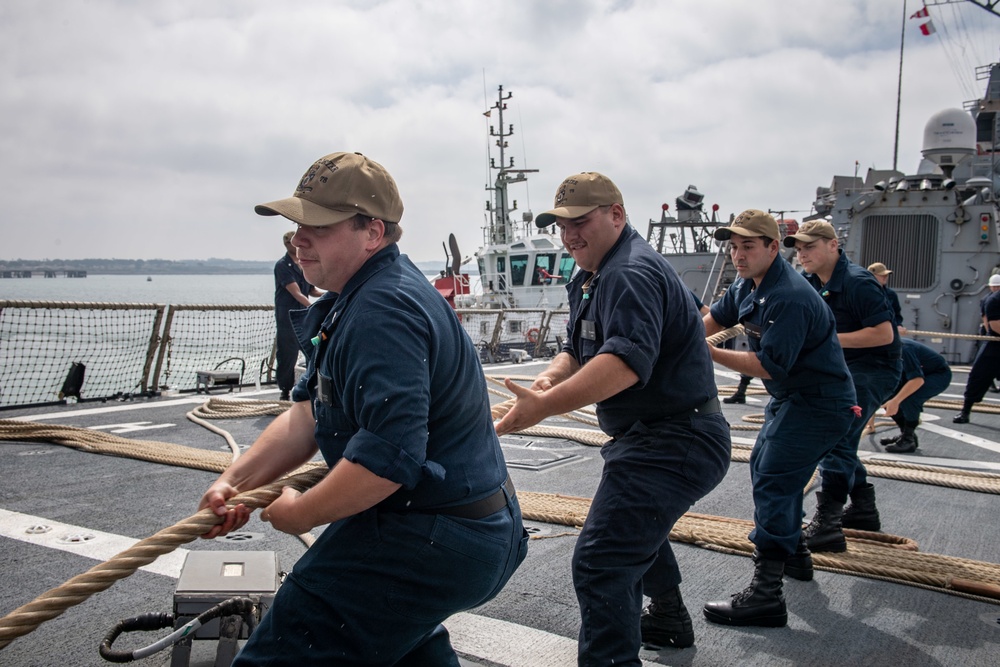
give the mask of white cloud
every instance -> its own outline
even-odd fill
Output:
[[[453,231],[466,255],[481,244],[487,168],[486,108],[494,102],[498,83],[514,93],[504,120],[515,125],[508,156],[542,172],[511,194],[523,209],[544,210],[562,177],[581,170],[603,170],[620,185],[633,223],[645,234],[645,222],[692,183],[727,215],[749,207],[807,210],[817,187],[855,168],[892,166],[901,2],[778,0],[738,3],[719,0],[504,2],[386,0],[378,3],[333,1],[212,3],[164,1],[43,3],[9,0],[0,9],[0,174],[6,196],[0,224],[3,258],[86,257],[271,259],[280,254],[281,222],[253,215],[254,204],[288,195],[313,159],[336,150],[359,150],[387,166],[397,180],[405,203],[403,251],[420,260],[440,258],[442,241]],[[981,93],[968,70],[996,57],[1000,19],[969,4],[960,24],[931,8],[939,33],[926,39],[908,22],[899,155],[900,169],[916,168],[924,123],[933,113]]]

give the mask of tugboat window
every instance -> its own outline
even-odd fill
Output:
[[[511,281],[513,286],[523,286],[528,263],[528,255],[518,255],[514,256],[510,256],[510,261]]]
[[[555,261],[555,254],[543,254],[539,253],[536,257],[532,280],[531,284],[535,286],[546,285],[551,285],[554,279],[559,279],[558,274],[553,273]]]
[[[559,273],[561,277],[561,281],[563,284],[568,283],[572,276],[572,274],[575,268],[575,260],[569,256],[565,256],[561,258],[559,269]]]

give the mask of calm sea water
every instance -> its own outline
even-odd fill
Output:
[[[90,275],[85,278],[45,278],[38,276],[28,279],[0,279],[0,299],[41,301],[86,301],[130,303],[251,305],[272,305],[274,297],[274,279],[272,274],[252,275],[153,275],[149,281],[145,275]]]
[[[149,281],[145,275],[90,275],[85,278],[43,278],[38,276],[28,279],[0,279],[0,299],[63,301],[87,301],[133,303],[187,304],[273,304],[274,292],[274,279],[272,274],[253,275],[153,275]]]

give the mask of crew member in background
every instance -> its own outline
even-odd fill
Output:
[[[884,406],[887,415],[895,421],[901,432],[899,436],[884,438],[879,442],[887,447],[886,452],[899,453],[906,453],[915,451],[919,445],[915,430],[919,424],[919,417],[926,402],[946,389],[951,382],[952,372],[944,357],[920,342],[910,339],[902,339],[902,374],[899,387],[896,393]]]
[[[751,453],[750,467],[754,504],[754,528],[749,537],[756,547],[754,554],[755,572],[750,586],[727,601],[706,603],[704,617],[714,623],[739,626],[783,627],[788,622],[781,575],[807,581],[813,578],[812,558],[801,536],[803,491],[820,461],[843,439],[854,420],[855,392],[836,333],[834,317],[812,287],[779,255],[779,229],[773,216],[751,208],[736,216],[730,226],[714,232],[717,240],[731,240],[730,252],[739,277],[704,318],[706,333],[712,335],[739,323],[744,325],[750,349],[746,351],[710,347],[713,360],[746,376],[760,377],[772,398],[766,407],[765,420]]]
[[[300,180],[292,197],[256,206],[259,215],[282,215],[298,225],[292,241],[306,278],[329,293],[293,318],[299,341],[315,341],[306,373],[293,390],[293,406],[273,420],[245,454],[235,461],[204,494],[199,507],[212,509],[223,521],[205,534],[208,539],[244,526],[251,512],[243,505],[227,508],[226,501],[239,493],[271,482],[321,453],[331,471],[304,494],[287,487],[260,515],[276,529],[295,535],[330,524],[287,575],[270,608],[233,663],[235,667],[325,665],[460,665],[442,622],[454,613],[477,606],[496,596],[526,555],[527,537],[493,423],[479,354],[448,304],[397,246],[403,209],[394,180],[382,166],[358,153],[333,153],[315,162]]]
[[[627,223],[622,194],[612,181],[599,173],[587,172],[566,178],[558,188],[553,209],[537,216],[538,227],[557,224],[563,243],[581,269],[567,286],[570,315],[563,349],[527,389],[506,381],[517,402],[497,425],[498,434],[523,430],[551,416],[596,403],[599,425],[612,439],[601,448],[604,470],[575,549],[571,570],[581,613],[578,663],[581,667],[640,666],[640,644],[683,648],[694,644],[693,626],[680,594],[681,573],[667,537],[676,520],[723,479],[730,463],[730,432],[718,401],[712,363],[704,342],[704,330],[693,298],[672,267]],[[642,608],[644,594],[652,599],[644,614]]]
[[[997,337],[996,341],[987,342],[980,347],[969,373],[964,394],[964,402],[960,413],[953,418],[953,422],[959,424],[968,423],[973,404],[983,401],[986,392],[991,386],[994,379],[1000,377],[1000,274],[995,274],[989,277],[988,285],[991,292],[981,303],[982,326],[987,336]]]
[[[276,326],[276,380],[280,393],[280,400],[289,400],[291,391],[295,382],[294,372],[299,353],[299,345],[289,317],[290,310],[309,307],[310,303],[309,296],[318,297],[324,294],[308,282],[296,260],[296,251],[290,242],[295,231],[288,231],[283,236],[283,243],[287,253],[275,263],[274,270],[275,285],[274,306]]]
[[[861,413],[845,437],[819,465],[823,490],[817,493],[817,507],[812,520],[804,531],[810,551],[844,552],[847,548],[843,527],[876,531],[881,527],[873,485],[867,482],[866,471],[857,454],[862,433],[870,418],[896,391],[901,371],[901,345],[893,314],[882,286],[870,272],[850,261],[840,248],[836,232],[830,223],[823,220],[813,220],[802,225],[796,234],[788,236],[783,241],[786,247],[794,247],[810,282],[834,313],[839,341],[852,377]],[[849,495],[852,505],[844,510]]]
[[[872,273],[884,289],[888,303],[893,313],[893,320],[899,332],[900,337],[906,335],[906,329],[903,325],[903,319],[900,302],[897,294],[892,288],[888,287],[889,276],[894,272],[879,261],[868,266],[868,271]]]

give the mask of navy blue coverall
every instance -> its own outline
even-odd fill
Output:
[[[299,352],[298,341],[289,316],[290,311],[305,308],[287,289],[287,285],[295,283],[303,295],[308,297],[313,289],[304,276],[301,269],[287,252],[274,266],[275,290],[274,298],[276,330],[276,378],[277,386],[283,394],[291,391],[295,383],[294,371]]]
[[[924,378],[924,384],[900,403],[899,414],[903,421],[917,424],[925,402],[944,391],[951,384],[952,372],[944,357],[920,342],[904,338],[902,342],[902,373],[896,393],[908,382],[916,378]]]
[[[341,295],[328,294],[292,318],[303,350],[310,351],[308,369],[293,391],[293,401],[311,401],[316,422],[315,437],[324,460],[331,466],[343,457],[403,486],[399,491],[371,509],[329,525],[298,562],[279,589],[273,605],[233,665],[336,665],[459,666],[442,622],[456,612],[477,606],[496,596],[526,555],[527,541],[518,504],[509,484],[504,460],[493,424],[479,356],[452,309],[394,243],[373,256],[347,283]],[[500,499],[500,508],[485,516],[469,518],[458,513],[485,498]]]
[[[1000,335],[988,329],[984,335],[993,336],[997,340],[983,343],[978,351],[971,367],[964,394],[964,402],[967,410],[975,403],[982,401],[993,380],[1000,377]],[[1000,290],[989,295],[981,301],[980,307],[982,316],[988,321],[1000,320]]]
[[[806,277],[834,313],[837,333],[850,333],[888,321],[892,323],[893,341],[883,346],[864,348],[845,348],[843,352],[854,383],[861,418],[855,421],[846,435],[823,460],[819,465],[823,492],[836,502],[846,502],[850,491],[867,486],[867,473],[857,454],[862,433],[870,418],[895,393],[901,372],[901,343],[894,321],[895,316],[882,286],[870,272],[850,261],[842,250],[830,279],[826,284],[822,284],[818,276],[811,274]]]
[[[677,586],[682,578],[667,536],[678,518],[719,483],[728,469],[731,449],[729,427],[719,408],[713,367],[705,342],[704,326],[690,293],[672,267],[630,226],[626,226],[595,272],[580,271],[567,286],[570,315],[564,348],[581,366],[599,354],[615,354],[639,376],[635,385],[597,404],[597,417],[602,430],[613,437],[600,451],[605,461],[602,476],[573,555],[573,578],[581,612],[579,665],[640,665],[640,620],[643,593],[654,598]]]
[[[833,315],[812,287],[779,254],[756,289],[752,280],[737,279],[711,309],[711,317],[724,328],[743,323],[751,350],[771,377],[761,380],[772,398],[766,407],[765,420],[752,450],[750,464],[754,503],[754,528],[749,537],[765,560],[784,560],[796,551],[802,526],[803,491],[819,462],[842,439],[856,418],[852,409],[857,399],[836,333]]]

